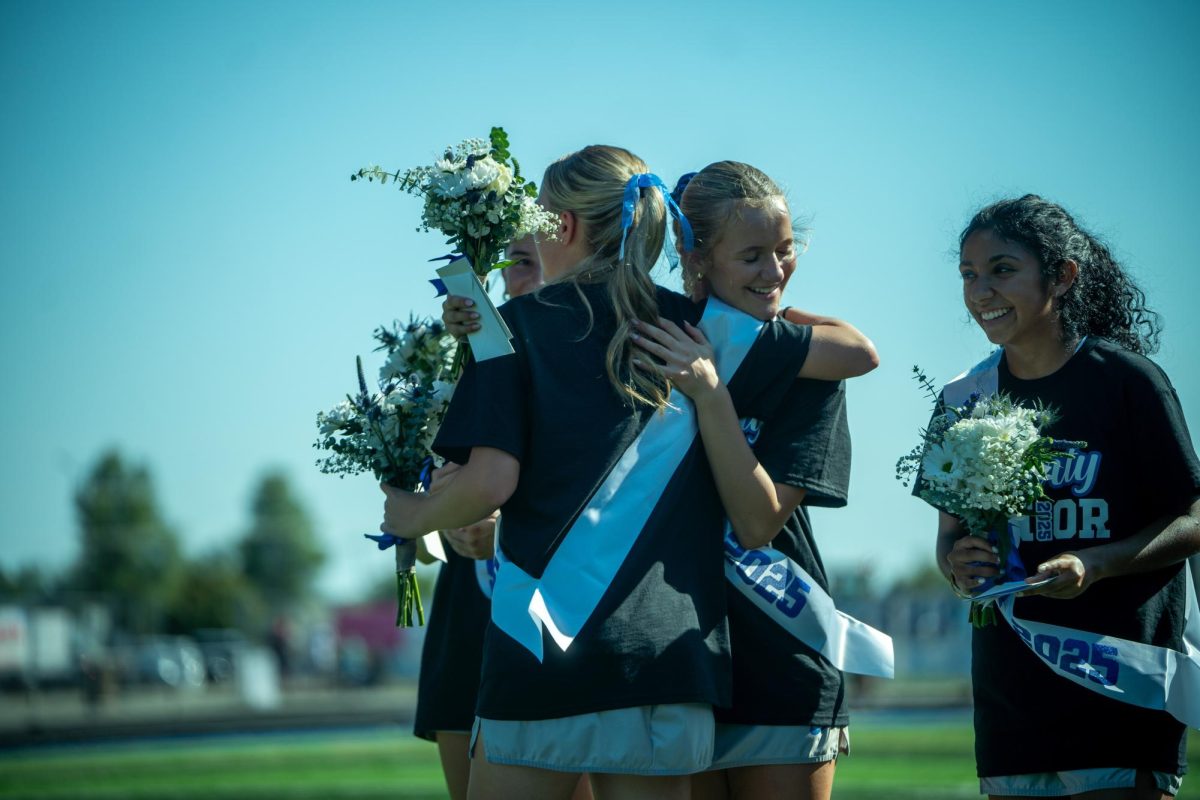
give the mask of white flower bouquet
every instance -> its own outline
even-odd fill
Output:
[[[1029,513],[1035,501],[1045,497],[1043,482],[1047,467],[1067,448],[1080,446],[1080,442],[1059,442],[1041,432],[1055,420],[1054,412],[1046,408],[1029,409],[1002,393],[989,396],[972,395],[963,406],[945,406],[933,385],[917,366],[913,368],[917,379],[935,399],[936,411],[928,428],[922,432],[922,443],[897,462],[897,478],[906,483],[915,477],[918,482],[917,494],[929,503],[961,519],[970,534],[986,539],[998,549],[1000,576],[979,586],[984,591],[997,581],[1019,581],[1027,577],[1008,523],[1009,518]],[[973,603],[971,619],[978,625],[994,621],[994,611],[988,603]]]
[[[489,139],[470,138],[450,147],[432,166],[421,166],[392,173],[374,165],[358,170],[350,179],[394,183],[405,192],[424,197],[421,231],[437,230],[447,236],[447,244],[468,258],[476,274],[483,280],[491,270],[510,265],[500,258],[509,242],[531,233],[551,233],[557,229],[557,218],[537,205],[537,186],[521,177],[519,162],[511,156],[507,134],[502,128],[493,127]]]
[[[405,490],[418,490],[428,482],[428,474],[433,465],[430,447],[445,414],[453,387],[450,380],[454,341],[439,321],[411,319],[407,326],[394,323],[391,329],[380,327],[373,334],[388,358],[380,372],[377,392],[368,388],[360,357],[357,361],[359,391],[328,411],[317,413],[318,438],[313,447],[330,453],[316,462],[323,473],[344,476],[371,472],[379,480]],[[397,626],[409,627],[415,618],[424,625],[424,615],[415,574],[416,540],[400,540],[386,535],[367,535],[383,549],[396,545],[398,601]]]

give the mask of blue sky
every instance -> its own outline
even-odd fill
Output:
[[[331,557],[322,586],[345,597],[389,568],[358,536],[379,524],[381,495],[370,479],[338,481],[313,468],[314,416],[353,385],[353,355],[369,353],[373,327],[410,312],[435,313],[425,259],[443,252],[439,236],[415,232],[420,203],[392,189],[349,182],[350,172],[371,162],[394,168],[426,163],[446,145],[502,124],[528,173],[587,143],[619,144],[639,154],[667,179],[726,157],[753,163],[787,186],[793,211],[810,219],[814,234],[785,302],[851,320],[875,339],[884,365],[849,388],[855,463],[850,508],[815,515],[820,548],[834,568],[871,560],[884,578],[907,571],[932,553],[935,516],[892,478],[895,459],[911,447],[929,411],[909,372],[915,362],[943,381],[987,353],[987,342],[964,317],[956,272],[955,236],[975,208],[997,198],[1033,191],[1059,201],[1115,247],[1166,321],[1159,361],[1175,383],[1194,432],[1200,425],[1198,267],[1192,249],[1200,203],[1198,7],[1191,3],[1023,2],[984,5],[955,2],[544,3],[16,2],[0,5],[0,107],[3,111],[0,205],[0,355],[3,359],[0,564],[63,567],[77,555],[71,489],[106,447],[152,468],[164,512],[193,554],[227,543],[245,527],[250,488],[266,468],[283,468],[301,493]]]

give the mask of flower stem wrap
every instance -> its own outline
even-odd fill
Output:
[[[414,611],[417,625],[425,625],[425,618],[415,568],[417,546],[415,540],[402,540],[395,545],[395,552],[398,604],[396,622],[396,627],[412,627],[414,623]]]
[[[996,392],[994,366],[999,356],[993,356],[962,378],[956,380],[939,392],[918,366],[912,369],[917,380],[935,402],[935,412],[928,428],[922,431],[922,443],[897,461],[896,476],[906,484],[914,477],[919,481],[916,493],[939,509],[958,518],[970,535],[986,539],[999,555],[998,576],[980,582],[973,592],[986,591],[997,584],[1023,581],[1028,574],[1018,554],[1017,529],[1009,524],[1010,518],[1028,515],[1037,501],[1046,497],[1042,483],[1049,465],[1060,457],[1073,457],[1073,451],[1084,443],[1057,440],[1043,433],[1057,418],[1053,410],[1039,404],[1034,408],[1024,407],[1010,396]],[[976,627],[996,623],[993,597],[971,603],[970,619]],[[953,387],[960,386],[952,394],[962,396],[964,380],[972,391],[960,405],[945,402]],[[971,375],[991,375],[990,386]],[[991,563],[974,563],[978,567],[991,567]]]

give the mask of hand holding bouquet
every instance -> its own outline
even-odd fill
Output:
[[[375,337],[388,359],[380,372],[377,392],[368,387],[361,360],[357,359],[359,391],[329,411],[317,414],[319,437],[314,447],[331,453],[316,462],[322,472],[342,476],[371,472],[379,481],[410,491],[419,490],[433,465],[429,450],[446,411],[453,385],[449,382],[454,342],[439,322],[412,319],[407,325],[376,329]],[[388,536],[367,535],[379,543],[381,550],[395,544],[399,604],[397,626],[411,626],[415,615],[420,625],[425,621],[415,574],[416,540],[403,540]]]
[[[1007,581],[1020,581],[1027,575],[1016,550],[1017,543],[1008,525],[1009,518],[1029,513],[1035,501],[1045,497],[1043,483],[1047,466],[1068,448],[1081,446],[1079,442],[1059,442],[1041,432],[1055,420],[1055,414],[1047,408],[1027,409],[1002,393],[985,396],[973,394],[963,406],[946,406],[927,377],[914,366],[917,379],[936,400],[936,412],[919,445],[897,462],[897,477],[905,482],[915,477],[918,481],[918,494],[930,504],[961,519],[969,534],[985,539],[999,552],[999,576]],[[995,618],[989,603],[972,605],[972,621],[982,625]],[[981,583],[977,590],[987,590],[995,581]]]
[[[486,289],[488,272],[516,263],[501,258],[509,242],[534,233],[553,235],[558,225],[558,217],[546,211],[536,202],[537,188],[521,176],[519,164],[509,151],[508,137],[502,128],[494,127],[488,139],[467,139],[448,149],[434,164],[391,173],[377,166],[364,167],[351,175],[351,179],[394,183],[404,191],[424,198],[420,231],[438,230],[447,237],[446,242],[455,252],[444,258],[460,254],[466,258],[476,276]],[[459,374],[470,349],[465,339],[456,353],[453,375]]]

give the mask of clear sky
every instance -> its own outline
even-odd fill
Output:
[[[876,340],[884,365],[849,388],[855,466],[849,509],[815,514],[820,547],[833,568],[869,561],[887,579],[931,558],[935,515],[894,480],[894,460],[912,446],[929,410],[909,371],[916,362],[943,382],[987,353],[986,339],[965,319],[956,267],[955,236],[978,205],[1031,190],[1060,202],[1113,244],[1166,321],[1159,361],[1173,379],[1194,432],[1200,428],[1200,278],[1193,248],[1199,212],[1200,6],[1189,2],[658,2],[553,3],[295,2],[25,2],[0,4],[0,269],[0,357],[3,363],[0,564],[63,567],[77,555],[72,489],[106,447],[152,468],[162,508],[193,554],[231,541],[246,525],[250,489],[266,468],[282,467],[300,491],[331,557],[322,586],[343,597],[390,568],[359,536],[381,520],[381,495],[370,478],[339,480],[314,469],[314,416],[352,388],[354,354],[369,354],[373,327],[410,312],[435,313],[426,259],[444,251],[440,236],[416,233],[420,202],[393,189],[349,182],[350,172],[371,162],[394,168],[428,163],[444,146],[503,124],[526,171],[536,175],[551,159],[593,142],[628,146],[668,180],[719,158],[752,162],[788,188],[793,211],[810,218],[814,235],[784,301],[851,320]]]

